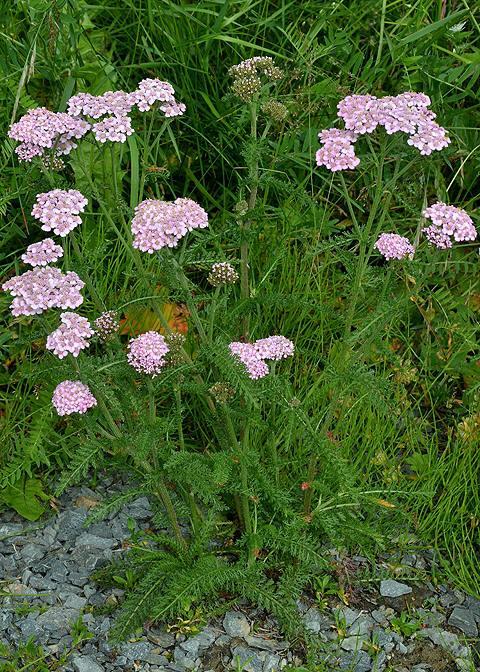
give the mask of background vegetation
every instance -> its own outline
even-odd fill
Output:
[[[420,211],[428,201],[447,199],[475,214],[475,184],[480,166],[478,83],[480,76],[479,28],[474,6],[466,2],[330,1],[206,0],[194,3],[157,0],[101,2],[31,0],[2,6],[1,55],[2,140],[0,182],[2,277],[14,273],[21,251],[40,236],[29,215],[35,194],[51,187],[40,168],[18,163],[6,133],[10,122],[37,104],[61,111],[72,93],[134,88],[139,80],[150,75],[172,82],[188,113],[160,136],[161,118],[144,116],[126,148],[105,151],[99,162],[84,143],[71,159],[71,175],[57,178],[57,187],[74,179],[78,189],[93,194],[80,167],[87,162],[106,210],[126,213],[140,193],[168,198],[186,195],[199,201],[211,214],[211,256],[223,239],[233,240],[225,254],[235,256],[236,204],[246,196],[248,152],[257,152],[261,166],[261,188],[250,240],[254,295],[248,305],[253,336],[281,333],[295,341],[299,353],[285,369],[305,416],[323,422],[333,394],[339,395],[327,427],[336,461],[345,465],[357,493],[376,491],[384,506],[369,499],[359,513],[376,544],[388,544],[406,520],[419,539],[440,549],[446,568],[460,585],[479,594],[480,466],[479,315],[478,246],[469,244],[443,254],[427,250],[410,265],[391,267],[375,258],[366,270],[357,294],[345,365],[338,366],[339,344],[345,334],[346,306],[351,304],[359,246],[351,222],[352,207],[362,223],[367,219],[375,186],[376,151],[365,144],[360,168],[346,176],[349,198],[329,172],[314,168],[318,131],[332,125],[338,100],[349,93],[396,94],[407,90],[424,91],[453,141],[448,150],[422,159],[400,139],[389,143],[386,167],[400,156],[409,169],[394,189],[380,194],[386,231],[410,232],[420,225]],[[1,500],[32,517],[44,510],[58,473],[64,472],[83,438],[73,431],[67,437],[51,410],[51,385],[44,383],[44,327],[11,321],[7,296],[2,293],[2,449],[0,458]],[[85,267],[110,308],[122,307],[138,294],[136,274],[103,209],[96,211],[80,232]],[[289,110],[283,122],[262,115],[259,131],[269,134],[255,147],[248,142],[249,114],[229,92],[228,67],[252,55],[270,55],[287,73],[275,95]],[[296,488],[309,477],[299,469],[309,440],[287,413],[276,434],[285,487]],[[241,314],[223,316],[225,333]],[[256,441],[262,446],[268,439],[259,427]],[[317,478],[326,482],[334,475],[320,471]],[[82,266],[66,258],[81,275]],[[83,306],[95,316],[94,305]]]

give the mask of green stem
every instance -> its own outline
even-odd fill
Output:
[[[254,158],[249,168],[249,172],[250,192],[248,202],[248,212],[255,209],[258,192],[258,181],[259,169],[256,144],[257,138],[257,102],[255,101],[250,104],[250,136],[254,149]],[[248,262],[249,252],[247,235],[252,221],[248,217],[241,222],[242,241],[240,251],[241,260],[240,263],[240,287],[242,300],[246,300],[250,297],[249,274],[249,266]],[[242,321],[244,339],[248,340],[249,330],[249,319],[247,314]]]
[[[82,275],[85,280],[87,287],[95,305],[96,309],[101,313],[105,310],[105,306],[98,294],[88,272],[85,268],[84,264],[85,260],[85,256],[82,254],[74,233],[70,237],[75,254],[78,260],[82,266]]]
[[[155,423],[156,415],[156,408],[154,388],[152,379],[148,375],[147,380],[147,386],[149,394],[149,420],[152,425]]]
[[[163,476],[159,475],[158,474],[157,493],[164,506],[173,531],[177,540],[185,551],[187,548],[187,544],[185,539],[183,536],[173,504],[172,500],[165,483]]]
[[[179,445],[181,451],[185,451],[185,444],[182,417],[182,410],[181,389],[175,386],[174,393],[176,405],[177,427]],[[193,492],[186,487],[186,496],[190,509],[193,529],[194,533],[198,532],[202,523],[202,518],[201,513],[195,499]]]
[[[219,296],[221,288],[217,285],[212,299],[209,319],[208,340],[212,344],[213,338],[214,322],[216,311]]]

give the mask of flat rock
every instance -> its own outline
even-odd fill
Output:
[[[360,616],[360,612],[352,609],[349,607],[340,607],[335,609],[334,608],[334,613],[337,619],[342,619],[345,623],[346,627],[350,627],[356,620]]]
[[[223,626],[226,632],[232,637],[244,637],[250,633],[250,625],[247,619],[243,613],[238,611],[227,611],[223,620]]]
[[[408,594],[412,592],[412,588],[409,586],[392,579],[382,580],[380,586],[380,593],[383,597],[396,598]]]
[[[456,606],[453,610],[448,620],[448,624],[461,630],[467,637],[478,637],[478,629],[476,623],[475,613],[469,609],[463,606]]]
[[[317,634],[323,631],[329,630],[330,626],[330,622],[326,616],[320,613],[320,611],[314,607],[312,607],[306,611],[302,618],[305,627],[308,631],[312,633]]]
[[[57,632],[61,634],[69,632],[72,624],[79,617],[79,611],[80,610],[62,607],[52,607],[37,618],[37,622],[40,627],[51,632]]]
[[[126,643],[121,646],[121,653],[130,661],[134,661],[149,662],[145,659],[148,658],[152,652],[152,648],[149,642],[136,642],[134,643]]]
[[[88,532],[85,532],[79,536],[76,540],[75,545],[78,547],[87,547],[91,549],[108,549],[112,548],[118,544],[114,539],[98,536],[97,536]]]
[[[75,656],[72,661],[73,669],[77,672],[104,672],[104,668],[99,665],[94,659],[89,656]]]
[[[246,672],[263,672],[264,663],[266,654],[257,650],[251,649],[245,646],[239,645],[232,650],[233,657],[232,662],[233,669],[240,669]]]
[[[370,672],[372,669],[372,660],[365,651],[357,651],[355,652],[346,652],[342,654],[339,660],[339,669],[348,671],[349,672]]]

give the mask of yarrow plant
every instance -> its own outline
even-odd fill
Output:
[[[293,342],[283,336],[272,336],[266,338],[260,339],[253,343],[232,342],[229,346],[232,355],[237,358],[244,366],[250,378],[254,380],[265,377],[270,372],[265,360],[277,361],[294,355],[294,346]]]
[[[30,110],[17,122],[11,125],[8,133],[10,137],[20,143],[15,150],[20,160],[31,161],[37,157],[46,157],[49,151],[53,157],[69,154],[78,145],[78,141],[91,131],[98,142],[124,142],[134,131],[130,114],[134,106],[141,112],[147,112],[156,102],[160,103],[158,108],[167,118],[183,115],[186,109],[185,105],[176,101],[174,88],[167,82],[149,78],[141,81],[133,92],[110,91],[98,96],[87,93],[80,93],[73,96],[67,101],[67,112],[56,113],[42,107]]]
[[[70,415],[74,413],[84,414],[89,410],[97,405],[97,401],[89,389],[87,385],[79,381],[66,380],[57,385],[54,391],[52,401],[58,415],[61,416]]]
[[[33,267],[42,266],[46,266],[59,260],[63,255],[63,249],[60,245],[56,244],[54,240],[50,238],[47,238],[42,241],[29,245],[25,253],[21,257],[23,262]]]
[[[51,351],[60,359],[66,357],[69,353],[78,358],[79,353],[89,345],[89,339],[93,336],[94,332],[87,319],[73,312],[65,312],[60,315],[61,325],[47,337],[46,348]]]
[[[63,238],[65,236],[82,223],[79,214],[83,213],[88,201],[79,191],[74,189],[66,190],[55,189],[45,193],[38,194],[36,202],[32,210],[32,216],[39,220],[42,224],[42,230],[47,231],[52,231]]]
[[[468,213],[461,209],[441,202],[437,202],[424,210],[423,214],[425,218],[431,220],[432,224],[422,229],[430,244],[440,249],[447,249],[452,247],[452,241],[460,242],[467,241],[474,241],[477,236],[477,232],[472,220]]]
[[[348,378],[355,355],[351,338],[356,316],[356,305],[374,248],[389,261],[411,257],[420,245],[396,233],[382,233],[399,174],[397,157],[388,157],[389,187],[383,182],[387,138],[382,133],[371,209],[368,213],[369,184],[362,192],[363,202],[356,204],[340,174],[343,188],[352,231],[344,257],[359,255],[350,291],[345,298],[345,336],[338,346],[338,372],[322,366],[311,392],[322,397],[321,413],[294,395],[290,364],[297,351],[282,318],[266,321],[262,290],[276,264],[257,282],[257,267],[251,258],[252,245],[260,245],[258,213],[264,211],[271,171],[262,169],[272,117],[281,122],[289,111],[267,97],[283,74],[270,57],[260,56],[231,67],[234,94],[248,106],[250,133],[244,152],[246,170],[240,175],[236,206],[227,213],[235,225],[207,231],[209,215],[202,205],[189,197],[161,200],[164,193],[175,193],[175,185],[149,183],[135,160],[135,143],[129,142],[122,155],[131,154],[130,194],[124,194],[121,177],[115,183],[115,198],[102,200],[102,190],[112,186],[92,170],[81,175],[90,186],[91,211],[108,221],[115,236],[100,252],[98,267],[108,276],[108,294],[102,296],[91,279],[77,242],[79,224],[89,233],[87,199],[78,189],[55,189],[38,195],[31,214],[44,229],[64,238],[68,269],[78,263],[84,281],[73,271],[64,272],[50,265],[62,258],[63,249],[51,237],[29,246],[21,259],[34,268],[2,284],[13,295],[12,315],[29,317],[59,307],[67,312],[43,315],[37,323],[49,323],[45,348],[55,359],[52,404],[57,416],[68,417],[58,426],[67,441],[80,437],[61,487],[86,476],[90,467],[114,465],[134,473],[144,490],[168,520],[168,533],[135,550],[133,561],[140,563],[138,587],[125,604],[119,627],[126,635],[146,620],[173,614],[179,593],[199,601],[223,590],[272,607],[285,622],[298,618],[296,601],[304,581],[319,571],[318,538],[343,526],[357,532],[361,524],[344,495],[355,491],[339,442],[332,451],[332,426],[341,405],[341,381]],[[186,113],[169,82],[144,78],[133,92],[78,93],[67,102],[67,113],[30,111],[9,132],[20,144],[16,153],[26,160],[67,155],[87,132],[94,151],[103,156],[105,142],[124,142],[134,131],[134,113],[154,109],[162,114],[162,127],[170,130],[168,119]],[[334,172],[356,169],[360,161],[355,152],[357,140],[382,125],[388,135],[400,131],[425,156],[449,143],[424,94],[406,93],[395,97],[349,96],[339,103],[338,115],[346,127],[323,130],[316,162]],[[424,212],[438,230],[425,233],[428,239],[474,240],[471,219],[437,204]],[[109,272],[103,249],[122,249],[114,263],[129,259],[117,275]],[[145,165],[151,136],[147,126],[143,134]],[[82,304],[86,285],[85,317],[74,312]],[[338,493],[342,516],[330,504]],[[190,180],[198,195],[207,193],[201,184]],[[110,286],[110,277],[122,277],[122,286]],[[78,176],[79,157],[69,175]],[[270,120],[259,115],[259,110],[270,110]],[[271,576],[279,576],[278,596]],[[221,236],[236,231],[225,245]],[[151,546],[162,545],[157,557]],[[267,335],[278,329],[287,335]],[[290,449],[296,460],[285,459]],[[212,264],[211,259],[233,259]],[[50,173],[54,185],[61,181]]]
[[[50,266],[38,266],[33,269],[11,279],[2,284],[2,288],[10,293],[15,297],[11,305],[11,309],[14,316],[39,314],[51,308],[76,309],[84,302],[81,292],[85,284],[75,272],[71,271],[64,274],[60,269]]]
[[[172,248],[177,246],[179,241],[189,232],[198,228],[204,228],[208,226],[208,216],[205,210],[191,199],[185,198],[179,198],[172,202],[149,199],[141,202],[135,209],[135,214],[131,226],[134,247],[151,254],[165,247]]]
[[[389,135],[400,131],[409,135],[407,143],[418,149],[423,156],[445,148],[451,143],[445,130],[435,120],[436,116],[434,112],[428,109],[431,104],[429,97],[422,93],[407,92],[398,95],[379,98],[372,95],[350,95],[338,103],[338,115],[345,123],[345,131],[333,128],[320,132],[319,138],[324,146],[316,153],[317,166],[324,166],[333,171],[353,169],[361,162],[355,154],[354,146],[360,136],[374,132],[378,126],[383,126]]]
[[[152,376],[158,375],[166,363],[165,357],[170,350],[163,336],[157,332],[151,331],[145,333],[130,341],[129,345],[127,358],[129,363],[137,372],[146,374]]]
[[[412,258],[415,252],[415,248],[406,237],[393,233],[382,233],[379,237],[374,246],[387,260],[395,259],[400,260],[408,257]]]

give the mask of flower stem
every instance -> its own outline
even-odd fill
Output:
[[[253,158],[249,166],[249,172],[250,192],[248,202],[248,213],[255,209],[258,191],[258,180],[259,168],[256,144],[257,140],[257,102],[253,101],[250,106],[250,136],[254,150]],[[242,241],[240,251],[241,260],[240,267],[240,287],[242,300],[246,300],[250,297],[249,274],[249,262],[248,264],[249,251],[247,235],[251,224],[251,219],[248,217],[241,222]],[[249,329],[249,318],[246,314],[242,321],[242,325],[243,337],[248,341]]]

